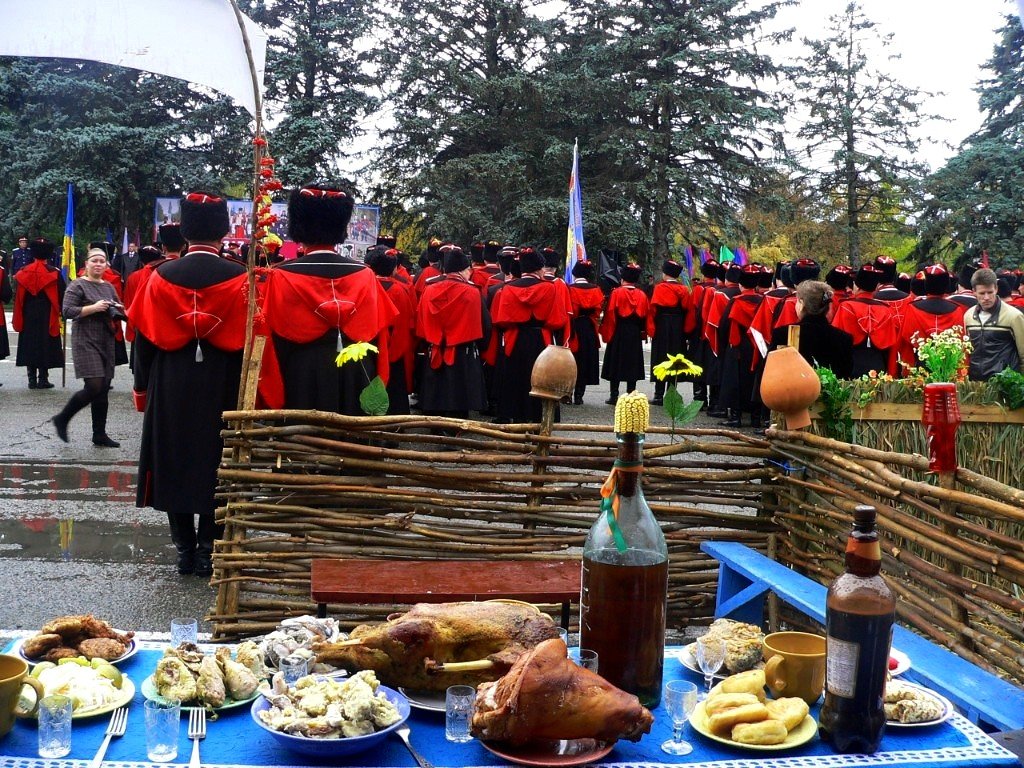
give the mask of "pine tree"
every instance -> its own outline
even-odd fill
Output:
[[[923,258],[934,258],[952,254],[960,260],[978,257],[987,251],[993,266],[1019,267],[1024,249],[1024,158],[1024,34],[1019,17],[1009,15],[986,68],[992,75],[981,80],[977,88],[980,109],[985,114],[981,128],[962,144],[959,152],[928,180],[929,197],[923,220],[920,251]]]
[[[372,90],[378,85],[378,78],[368,63],[366,50],[372,45],[368,36],[373,26],[375,13],[373,5],[363,0],[250,0],[241,4],[256,22],[261,24],[270,34],[267,51],[265,109],[269,124],[274,126],[270,134],[271,149],[278,159],[277,175],[288,186],[317,180],[337,178],[353,142],[365,133],[365,118],[378,106]]]
[[[836,217],[845,228],[846,254],[850,265],[859,266],[865,234],[901,228],[898,214],[919,208],[919,185],[928,168],[914,158],[920,142],[915,133],[925,118],[937,119],[921,112],[921,101],[928,94],[902,83],[882,70],[871,66],[870,51],[891,49],[891,35],[883,35],[857,4],[850,2],[843,13],[830,18],[829,36],[820,40],[803,39],[810,52],[802,59],[795,86],[802,124],[796,136],[803,144],[796,162],[805,176],[802,181],[823,205],[817,214],[823,218]],[[897,216],[884,215],[883,211],[894,211]],[[888,54],[889,59],[899,58],[897,54]]]

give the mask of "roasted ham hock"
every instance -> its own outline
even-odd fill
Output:
[[[461,684],[475,685],[496,679],[507,672],[521,655],[545,639],[558,637],[558,628],[548,616],[525,604],[494,602],[457,602],[435,604],[421,603],[397,618],[384,624],[358,626],[352,632],[349,640],[330,643],[322,642],[313,646],[318,661],[354,672],[366,669],[373,670],[382,684],[420,691],[445,691],[450,685]]]
[[[567,647],[561,639],[555,638],[543,642],[517,660],[510,671],[501,679],[478,686],[475,713],[472,722],[472,733],[480,739],[520,745],[535,741],[552,741],[582,739],[613,742],[621,738],[637,741],[652,728],[653,716],[635,696],[617,688],[595,673],[577,665],[567,658]]]

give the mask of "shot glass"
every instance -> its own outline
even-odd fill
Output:
[[[180,724],[180,702],[176,700],[148,700],[144,702],[145,714],[146,745],[148,759],[153,762],[169,762],[175,759],[177,755]]]
[[[568,631],[564,628],[560,627],[557,630],[560,638],[566,645],[568,648],[569,640]]]
[[[197,643],[198,637],[198,621],[193,618],[179,617],[172,619],[170,631],[172,647],[177,647],[184,643]]]
[[[445,735],[447,740],[456,743],[464,743],[472,740],[470,729],[475,700],[475,688],[467,685],[455,685],[448,688],[446,692],[446,722]]]
[[[38,753],[41,758],[59,758],[68,755],[71,749],[72,712],[73,708],[71,698],[57,694],[52,694],[42,698],[39,703],[38,714]]]
[[[583,648],[572,648],[569,653],[570,659],[579,666],[589,670],[598,674],[599,660],[598,653],[594,650]]]
[[[308,674],[308,659],[302,656],[294,655],[289,655],[280,659],[279,664],[279,668],[283,675],[285,683],[290,687],[294,686],[298,680]]]

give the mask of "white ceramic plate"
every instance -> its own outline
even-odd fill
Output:
[[[419,710],[444,713],[446,710],[446,698],[445,693],[441,692],[421,691],[415,691],[400,687],[397,690],[407,698],[411,707]]]
[[[886,728],[903,728],[926,727],[933,726],[945,722],[952,716],[954,709],[950,701],[938,693],[923,686],[905,681],[901,681],[901,685],[916,689],[923,694],[939,702],[943,708],[943,714],[937,718],[923,722],[911,723],[904,723],[893,720],[886,720]]]
[[[895,677],[904,673],[911,668],[911,663],[909,657],[904,653],[891,647],[889,655],[891,659],[896,660],[896,666],[889,671],[890,676]]]
[[[111,664],[117,665],[134,655],[138,649],[138,645],[133,638],[129,643],[127,649],[124,654],[110,661]],[[31,659],[24,654],[23,649],[24,639],[16,642],[16,649],[18,656],[32,665],[40,663],[43,659]],[[122,630],[115,630],[121,633]]]
[[[704,674],[700,669],[695,656],[696,643],[692,643],[684,646],[680,655],[680,661],[684,667],[700,675]],[[713,679],[718,680],[723,680],[727,677],[732,674],[723,666],[721,670],[713,675]],[[754,668],[760,668],[764,666],[764,662],[762,661]]]
[[[789,733],[785,741],[779,744],[771,745],[762,745],[744,744],[735,742],[728,738],[718,735],[711,731],[708,723],[709,719],[704,707],[706,702],[700,701],[696,706],[689,718],[689,723],[697,732],[710,739],[733,747],[758,751],[778,751],[790,749],[806,743],[814,738],[817,733],[817,722],[808,714],[801,723]]]

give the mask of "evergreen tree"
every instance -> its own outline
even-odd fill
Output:
[[[710,241],[715,233],[735,243],[739,230],[735,214],[768,178],[771,157],[780,146],[781,113],[776,100],[761,87],[780,71],[767,56],[757,53],[758,46],[776,41],[778,36],[762,37],[761,25],[776,14],[778,3],[762,3],[751,9],[732,0],[617,0],[573,0],[568,17],[578,20],[569,31],[560,65],[572,90],[562,94],[570,101],[588,164],[587,182],[602,195],[597,206],[608,220],[619,219],[621,233],[629,238],[618,245],[657,262],[669,254],[673,231],[683,231],[691,242]],[[592,193],[586,200],[593,207],[596,199]]]
[[[900,230],[899,214],[920,208],[919,183],[928,169],[914,158],[920,142],[915,133],[924,119],[939,119],[921,112],[921,101],[926,94],[899,81],[870,63],[869,51],[890,49],[892,35],[882,35],[856,2],[850,2],[843,13],[830,18],[829,36],[819,40],[803,39],[810,52],[802,59],[795,87],[802,122],[797,137],[803,143],[797,163],[806,177],[802,180],[822,206],[817,215],[826,219],[841,211],[837,218],[845,230],[846,252],[850,265],[859,266],[865,233]],[[892,211],[896,216],[884,215],[883,211]]]
[[[63,234],[67,183],[75,184],[77,242],[82,242],[125,227],[147,238],[152,226],[155,197],[181,193],[186,188],[222,189],[231,184],[245,183],[250,178],[251,159],[246,140],[249,134],[247,114],[224,98],[210,96],[192,89],[181,81],[97,63],[54,59],[5,59],[0,62],[0,156],[7,159],[0,167],[0,235],[7,239],[17,231],[43,234],[60,240]]]
[[[1024,106],[1024,34],[1019,17],[1009,15],[986,68],[992,75],[981,80],[977,88],[979,105],[985,116],[981,128],[966,140],[956,155],[927,181],[929,197],[923,220],[920,254],[923,258],[937,258],[951,253],[959,259],[975,258],[988,251],[992,266],[1019,267],[1024,249]]]
[[[373,5],[363,0],[248,0],[241,4],[255,21],[263,26],[270,35],[267,51],[265,109],[268,122],[275,126],[270,133],[271,151],[278,158],[277,175],[287,186],[318,180],[338,177],[342,161],[346,159],[345,148],[365,133],[365,119],[378,104],[372,92],[379,80],[366,59],[374,18]]]

